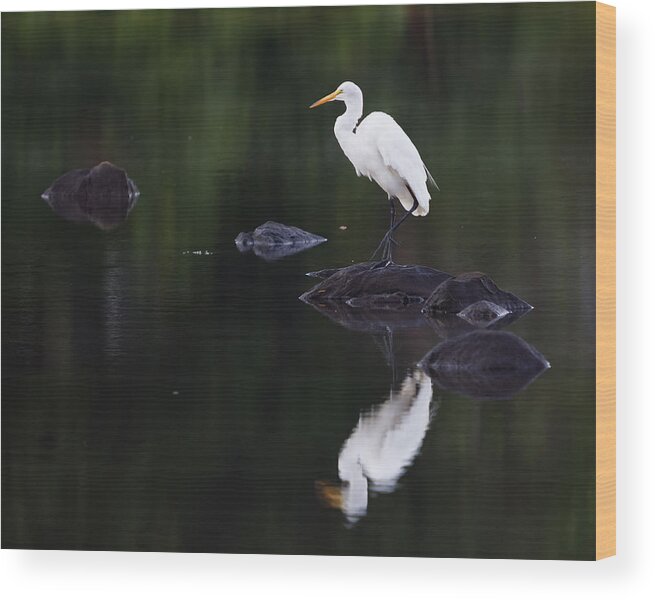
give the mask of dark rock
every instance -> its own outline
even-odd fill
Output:
[[[235,243],[240,251],[245,252],[250,250],[254,244],[253,232],[240,232],[235,239]]]
[[[336,270],[300,297],[303,301],[311,303],[331,300],[341,301],[353,307],[372,308],[387,308],[396,309],[412,305],[423,304],[437,286],[452,276],[429,267],[414,265],[398,265],[394,263],[377,262],[367,262],[353,265]]]
[[[57,215],[69,221],[82,222],[89,222],[104,230],[111,230],[124,222],[139,197],[139,191],[134,183],[127,175],[125,171],[108,162],[103,162],[90,169],[77,169],[60,176],[41,196]]]
[[[507,332],[477,330],[461,337],[447,340],[436,346],[423,358],[420,365],[441,388],[479,399],[492,399],[509,398],[528,386],[531,382],[550,366],[547,360],[532,346],[514,334]]]
[[[253,251],[257,256],[270,261],[289,256],[308,249],[327,241],[324,237],[307,232],[299,228],[278,223],[272,221],[268,221],[251,232],[242,232],[235,238],[235,243],[240,252],[246,252]]]
[[[489,277],[481,273],[464,273],[447,280],[437,287],[426,301],[424,311],[432,313],[438,312],[453,313],[460,313],[472,305],[484,301],[510,312],[518,312],[532,310],[532,306],[512,293],[501,290],[496,285]],[[478,316],[485,305],[478,305]],[[485,310],[490,310],[488,305]],[[497,312],[497,308],[491,310]]]

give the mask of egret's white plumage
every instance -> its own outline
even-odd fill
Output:
[[[418,216],[428,215],[431,196],[427,187],[428,179],[436,186],[413,142],[391,116],[382,112],[373,112],[360,122],[363,111],[363,95],[361,89],[353,82],[344,82],[332,93],[313,104],[310,108],[332,101],[344,101],[347,110],[336,119],[334,129],[335,135],[343,151],[355,168],[357,176],[365,176],[374,181],[385,191],[390,199],[397,198],[405,209]],[[412,192],[419,205],[414,208],[414,200]]]

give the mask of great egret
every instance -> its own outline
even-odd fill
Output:
[[[358,176],[365,176],[374,181],[387,193],[390,202],[391,224],[374,255],[384,246],[383,259],[392,261],[393,234],[409,215],[424,216],[428,214],[431,197],[427,187],[428,180],[439,189],[412,141],[391,116],[382,112],[373,112],[360,122],[363,111],[363,93],[355,83],[345,81],[334,91],[312,104],[309,108],[314,108],[330,101],[344,101],[347,110],[336,119],[334,129],[335,135],[344,153],[353,165]],[[396,223],[394,198],[398,199],[407,213]]]

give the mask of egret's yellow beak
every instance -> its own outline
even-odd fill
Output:
[[[315,102],[309,107],[311,109],[333,100],[340,94],[342,93],[342,90],[338,89],[337,90]]]

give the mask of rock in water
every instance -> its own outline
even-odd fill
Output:
[[[367,262],[353,265],[336,270],[300,297],[300,299],[311,304],[328,300],[344,302],[353,307],[378,308],[397,308],[410,305],[422,304],[439,284],[452,276],[429,267],[414,265],[400,265],[393,263],[377,262]]]
[[[299,228],[278,223],[272,221],[268,221],[251,232],[240,232],[234,242],[241,253],[252,251],[258,256],[267,260],[274,260],[306,250],[327,241],[324,237],[305,231]]]
[[[482,300],[468,306],[456,315],[474,326],[487,327],[500,320],[512,313],[504,308],[486,300]]]
[[[424,311],[432,313],[440,312],[449,313],[461,313],[473,305],[478,304],[478,309],[499,314],[499,308],[509,312],[518,312],[532,310],[532,306],[512,293],[501,290],[487,275],[480,273],[464,273],[447,280],[437,287],[426,301]],[[486,305],[479,304],[482,301],[487,301]],[[472,309],[470,317],[476,311]]]
[[[128,216],[140,194],[135,184],[127,175],[125,171],[106,161],[90,169],[77,169],[60,176],[41,196],[58,216],[71,221],[92,223],[101,229],[110,230],[121,224]]]
[[[477,330],[463,336],[447,340],[433,348],[423,359],[420,365],[441,388],[454,391],[477,399],[492,399],[509,398],[523,389],[551,365],[536,349],[519,337],[509,332]]]

